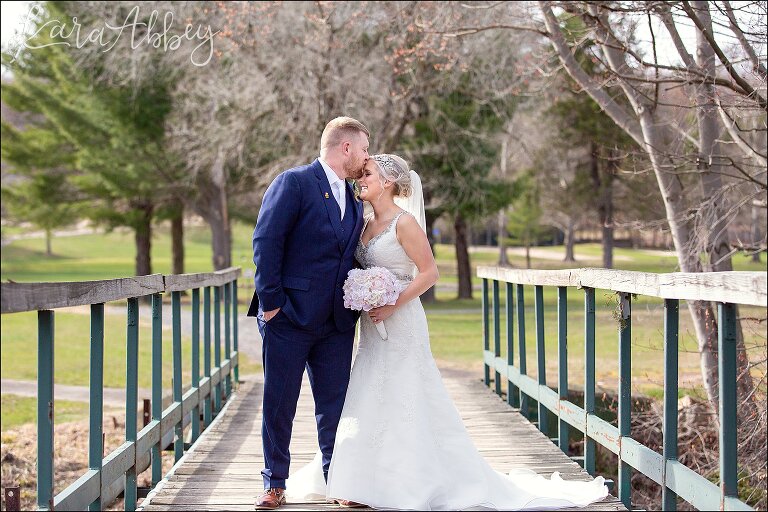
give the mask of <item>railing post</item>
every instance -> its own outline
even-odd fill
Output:
[[[100,482],[103,454],[103,386],[104,342],[104,303],[91,304],[90,363],[90,392],[89,415],[90,419],[89,436],[89,469],[98,471]],[[100,492],[98,497],[89,505],[89,511],[102,510]]]
[[[213,290],[214,292],[214,363],[217,370],[218,378],[218,382],[215,387],[214,404],[214,409],[217,415],[222,406],[222,389],[221,352],[221,286],[215,286]]]
[[[506,331],[507,353],[507,362],[508,366],[514,366],[514,360],[514,290],[512,283],[506,283]],[[508,388],[507,399],[508,404],[513,407],[519,408],[519,388],[510,380],[508,375],[507,388]]]
[[[231,340],[230,336],[231,332],[231,315],[230,311],[231,307],[231,283],[226,283],[223,285],[224,295],[224,326],[225,330],[224,345],[224,360],[231,360]],[[230,396],[232,384],[231,383],[231,374],[232,370],[231,361],[230,362],[230,369],[226,374],[225,396]]]
[[[493,303],[494,325],[494,357],[499,358],[501,354],[500,331],[500,309],[499,284],[498,280],[493,280]],[[495,389],[495,393],[500,397],[502,393],[501,380],[501,375],[496,368],[494,375]]]
[[[232,311],[233,325],[233,351],[238,355],[237,362],[234,367],[234,377],[235,385],[239,386],[239,359],[238,326],[239,321],[238,318],[238,296],[237,292],[238,288],[237,279],[232,282],[232,299],[233,307]]]
[[[490,367],[486,361],[485,363],[485,355],[490,349],[490,341],[489,308],[489,292],[488,279],[483,278],[482,295],[482,301],[483,341],[484,379],[484,384],[489,387],[490,383]]]
[[[54,435],[53,429],[54,415],[54,312],[50,310],[40,310],[38,314],[38,381],[37,422],[38,429],[37,444],[37,500],[38,508],[42,510],[53,510],[53,469]]]
[[[162,402],[162,296],[158,293],[152,294],[152,420],[160,422],[162,418],[163,403]],[[152,451],[152,487],[155,487],[162,479],[162,463],[161,454],[164,447],[161,446],[162,432],[160,432],[160,441],[153,446]]]
[[[518,322],[519,364],[520,375],[527,375],[526,352],[525,316],[524,295],[524,289],[522,284],[517,284],[517,314]],[[523,416],[529,418],[529,404],[528,397],[520,388],[520,411]]]
[[[172,318],[173,380],[173,401],[179,404],[182,404],[182,390],[181,353],[181,318],[180,295],[180,291],[172,291]],[[175,461],[178,461],[183,455],[184,446],[183,427],[184,412],[182,409],[182,417],[174,426],[175,431],[174,450]]]
[[[544,329],[543,286],[538,285],[534,287],[535,295],[535,311],[536,333],[537,361],[537,370],[538,382],[540,386],[546,386],[545,340]],[[538,405],[538,423],[539,430],[545,433],[549,438],[548,417],[547,408],[539,400]]]
[[[664,463],[662,476],[664,485],[662,487],[662,509],[666,511],[675,511],[677,506],[677,495],[667,487],[667,468],[670,461],[677,461],[678,449],[678,368],[679,299],[665,299],[664,334],[665,339],[664,348],[664,358],[665,362],[664,377],[663,443],[663,451]]]
[[[720,425],[719,430],[721,510],[726,497],[736,497],[738,493],[737,488],[737,390],[736,386],[737,370],[737,354],[736,350],[737,334],[736,307],[733,303],[718,303],[718,341],[719,413]]]
[[[595,292],[594,288],[584,288],[585,294],[585,372],[584,405],[586,420],[588,425],[590,415],[595,415]],[[586,428],[584,436],[584,468],[589,474],[594,475],[595,471],[595,462],[596,446],[595,441],[587,435],[588,428]]]
[[[619,389],[618,412],[618,425],[620,438],[631,437],[631,294],[619,292],[620,314],[619,347]],[[627,508],[631,510],[631,468],[620,456],[618,469],[619,485],[618,489],[619,497]]]
[[[204,287],[203,310],[203,332],[204,354],[204,376],[209,378],[209,390],[204,402],[204,426],[207,427],[212,422],[212,399],[213,389],[210,384],[211,370],[211,299],[210,286]]]
[[[567,287],[562,286],[558,288],[558,392],[560,400],[568,400],[568,368],[567,345]],[[558,420],[558,443],[560,448],[564,453],[568,454],[569,450],[569,430],[568,423],[561,419]]]
[[[195,405],[192,412],[191,435],[191,442],[194,443],[200,435],[200,413],[199,398],[200,366],[199,348],[200,340],[200,317],[199,305],[200,299],[199,288],[192,289],[192,383],[192,387],[198,390],[198,405]]]
[[[138,381],[138,341],[139,311],[138,298],[128,298],[127,303],[126,366],[126,424],[125,438],[127,442],[136,442],[137,438]],[[137,495],[137,487],[136,462],[126,473],[124,495],[124,507],[126,511],[132,511],[136,509]]]

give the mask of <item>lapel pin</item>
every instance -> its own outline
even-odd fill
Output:
[[[327,200],[329,198],[329,194],[326,192],[324,195],[324,196]]]

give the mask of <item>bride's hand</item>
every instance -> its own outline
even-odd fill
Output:
[[[381,307],[372,309],[368,313],[371,319],[374,323],[378,323],[390,317],[394,313],[395,309],[395,305],[386,305]]]

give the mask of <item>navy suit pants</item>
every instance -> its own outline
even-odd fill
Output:
[[[345,332],[338,332],[331,317],[322,330],[312,332],[296,328],[282,310],[266,324],[261,316],[257,319],[263,342],[262,347],[264,378],[262,437],[265,462],[265,468],[262,472],[265,488],[286,488],[285,482],[289,475],[290,455],[289,448],[292,430],[303,374],[306,367],[314,398],[319,446],[323,455],[323,469],[326,480],[350,376],[354,336],[354,327]]]

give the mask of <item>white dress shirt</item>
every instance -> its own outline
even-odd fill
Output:
[[[325,172],[335,199],[339,207],[341,214],[340,219],[344,218],[346,202],[346,182],[338,177],[338,176],[325,161],[318,157],[318,159]]]

